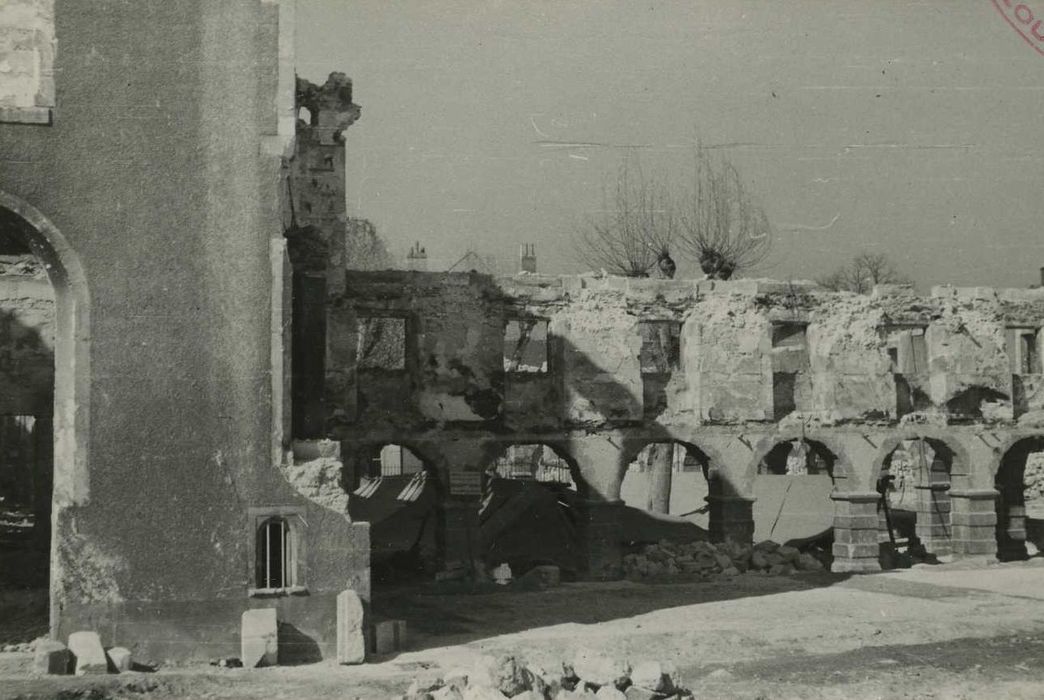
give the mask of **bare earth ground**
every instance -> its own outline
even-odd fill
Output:
[[[577,647],[597,648],[635,661],[653,659],[675,663],[681,681],[699,698],[1043,698],[1044,688],[1044,560],[998,565],[959,563],[865,576],[803,574],[779,578],[745,574],[728,582],[567,584],[548,591],[449,595],[421,587],[379,594],[373,603],[378,614],[408,619],[411,650],[355,668],[326,664],[251,670],[219,670],[213,667],[163,668],[155,673],[112,676],[101,679],[29,676],[30,654],[0,653],[0,698],[385,698],[402,694],[412,678],[428,679],[469,663],[475,655],[512,653],[548,667],[570,656]]]

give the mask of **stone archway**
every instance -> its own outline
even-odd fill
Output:
[[[83,268],[71,246],[55,225],[37,209],[22,199],[0,191],[0,223],[21,240],[42,263],[54,294],[54,392],[53,415],[53,481],[51,501],[51,521],[54,525],[50,545],[50,628],[53,636],[58,626],[57,613],[64,599],[62,560],[58,555],[60,542],[67,526],[67,510],[86,503],[90,495],[88,435],[90,414],[89,323],[90,298]]]
[[[1029,545],[1039,548],[1044,524],[1044,460],[1031,460],[1032,456],[1044,451],[1044,435],[1023,437],[1012,443],[1002,455],[995,480],[995,486],[999,494],[996,507],[997,558],[1003,561],[1024,559],[1030,556]]]

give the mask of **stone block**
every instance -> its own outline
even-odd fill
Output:
[[[874,515],[844,515],[842,516],[835,516],[833,524],[835,529],[844,529],[863,530],[880,528],[884,516]]]
[[[393,653],[396,649],[396,630],[395,621],[391,620],[386,620],[373,623],[372,629],[372,640],[371,649],[376,654],[381,655]]]
[[[131,652],[127,648],[121,647],[115,647],[107,651],[108,657],[117,673],[119,673],[132,670],[133,661]]]
[[[407,647],[408,639],[407,625],[405,620],[394,620],[395,638],[395,643],[396,649],[401,651]]]
[[[366,646],[365,638],[364,612],[361,600],[357,593],[352,590],[346,590],[338,594],[336,604],[336,633],[337,661],[341,664],[359,664],[365,661]]]
[[[871,543],[843,543],[835,541],[832,547],[832,553],[835,558],[852,559],[858,559],[863,558],[876,560],[879,553],[879,546],[876,539]]]
[[[106,674],[108,670],[108,660],[98,634],[92,631],[79,631],[69,635],[68,647],[75,660],[75,675],[85,675]]]
[[[65,675],[71,672],[73,664],[72,654],[66,646],[60,642],[53,640],[45,640],[38,643],[35,649],[33,671],[40,674]]]
[[[966,512],[954,511],[951,515],[951,521],[954,528],[959,526],[982,527],[994,528],[997,523],[997,516],[995,512]]]
[[[879,540],[879,530],[875,527],[872,529],[864,529],[856,530],[835,528],[834,533],[835,543],[850,544],[871,544],[876,545]]]
[[[831,566],[831,572],[838,573],[866,573],[879,572],[881,569],[880,563],[876,557],[874,558],[851,559],[845,558],[835,558]]]
[[[252,668],[262,666],[272,666],[278,664],[278,629],[277,610],[272,608],[246,610],[242,615],[241,622],[241,659],[245,668]]]

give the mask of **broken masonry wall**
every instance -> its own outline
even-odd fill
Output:
[[[699,415],[703,422],[722,423],[736,423],[771,420],[773,415],[772,356],[771,338],[772,324],[767,315],[756,308],[750,295],[728,293],[707,297],[692,308],[686,318],[686,338],[696,337],[699,341],[687,345],[686,358],[687,366],[695,368]]]
[[[926,338],[928,347],[931,399],[935,407],[946,408],[950,417],[981,421],[1008,421],[1012,419],[1011,387],[1012,377],[1005,339],[1005,323],[999,312],[994,292],[978,298],[942,300],[939,317],[927,327]]]
[[[891,374],[887,355],[882,351],[879,329],[883,322],[883,313],[868,297],[854,294],[816,294],[818,304],[812,312],[808,332],[813,411],[829,422],[887,418],[895,413],[895,383]]]

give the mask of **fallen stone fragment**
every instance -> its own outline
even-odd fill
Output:
[[[598,700],[626,700],[626,696],[622,691],[611,685],[606,685],[601,687],[595,695]]]
[[[635,685],[631,685],[624,692],[625,700],[660,700],[665,697],[663,694]]]
[[[734,678],[734,675],[728,670],[723,668],[719,668],[712,672],[707,675],[707,678],[717,680],[730,680]]]
[[[107,651],[109,659],[118,674],[132,669],[132,656],[131,651],[123,647],[115,647]]]
[[[661,664],[655,661],[645,661],[634,666],[630,675],[631,683],[635,686],[660,693],[667,694],[675,690],[672,680]]]
[[[37,643],[34,655],[34,663],[33,668],[34,672],[42,674],[65,675],[70,673],[72,668],[72,655],[68,648],[60,642],[53,640],[44,640]]]
[[[336,651],[338,664],[359,664],[364,662],[366,650],[364,618],[362,603],[360,598],[354,590],[345,590],[338,594],[336,602]]]
[[[531,683],[531,675],[517,658],[509,655],[498,658],[492,674],[493,678],[493,686],[506,696],[511,697],[530,689]]]
[[[278,629],[277,610],[272,608],[246,610],[242,615],[241,622],[241,659],[244,666],[248,668],[253,668],[261,666],[273,666],[278,664]]]
[[[463,700],[502,700],[506,697],[500,691],[488,686],[475,686],[469,685],[462,693]]]
[[[81,631],[70,634],[67,647],[75,659],[75,675],[87,675],[106,674],[108,670],[108,660],[98,634],[92,631]]]
[[[629,679],[630,667],[626,661],[609,657],[601,653],[585,649],[579,649],[574,657],[572,667],[575,674],[584,681],[598,686],[609,685],[624,685]]]
[[[463,700],[463,694],[456,686],[448,685],[429,692],[429,694],[432,700]]]

